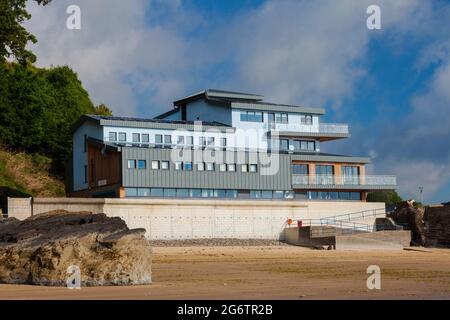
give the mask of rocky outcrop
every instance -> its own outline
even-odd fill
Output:
[[[424,210],[421,208],[414,208],[414,201],[406,201],[399,204],[396,209],[393,213],[389,214],[389,217],[393,219],[397,225],[403,226],[405,230],[411,230],[412,234],[411,236],[412,238],[411,245],[425,245],[424,227],[423,218],[424,214]]]
[[[441,247],[440,246],[446,247],[450,247],[450,205],[444,205],[440,206],[431,206],[426,208],[424,213],[425,235],[425,246]]]
[[[125,222],[117,217],[112,218],[102,214],[93,214],[89,212],[81,212],[54,211],[33,216],[23,221],[15,219],[4,219],[0,221],[0,283],[32,284],[56,286],[66,286],[66,282],[69,276],[68,267],[77,266],[80,272],[81,286],[120,285],[134,285],[151,283],[151,249],[149,241],[144,237],[145,229],[128,229]]]

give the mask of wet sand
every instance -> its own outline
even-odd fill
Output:
[[[63,288],[22,285],[0,285],[0,299],[434,299],[450,299],[450,249],[432,249],[428,252],[408,251],[362,252],[322,251],[290,246],[264,246],[232,247],[154,247],[153,285],[126,287],[84,287],[79,290],[71,290]],[[381,290],[368,290],[366,284],[368,276],[366,270],[369,265],[378,265],[381,270]]]

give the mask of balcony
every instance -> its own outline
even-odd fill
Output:
[[[302,137],[319,139],[321,141],[325,141],[337,139],[346,138],[350,136],[348,124],[326,123],[313,124],[287,123],[279,123],[272,122],[268,123],[264,123],[263,127],[269,134],[274,131],[278,132],[279,136],[292,137]]]
[[[319,126],[319,133],[328,134],[349,134],[349,131],[348,124],[325,123],[320,123]]]
[[[356,189],[361,190],[365,189],[370,190],[391,190],[396,188],[397,186],[396,176],[382,175],[349,176],[331,175],[312,175],[292,174],[292,184],[294,188],[323,189]]]

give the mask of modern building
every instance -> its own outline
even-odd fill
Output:
[[[370,158],[325,153],[321,151],[322,144],[350,137],[347,124],[322,123],[321,118],[325,113],[324,109],[272,103],[265,102],[260,95],[208,89],[175,101],[173,109],[152,119],[88,115],[82,116],[73,128],[73,156],[67,181],[68,195],[73,197],[168,198],[277,199],[289,201],[302,200],[328,200],[365,201],[368,191],[396,189],[396,178],[392,176],[374,176],[366,174],[365,167]]]

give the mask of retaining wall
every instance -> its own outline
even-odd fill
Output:
[[[146,238],[156,240],[217,238],[258,239],[284,239],[284,230],[287,219],[315,219],[335,215],[380,208],[384,208],[384,203],[378,203],[342,201],[301,201],[225,200],[179,199],[81,198],[38,198],[30,199],[8,198],[8,216],[23,219],[29,216],[52,210],[62,209],[70,211],[87,211],[121,217],[130,228],[146,228]],[[366,218],[362,221],[354,221],[373,224],[376,218]]]

